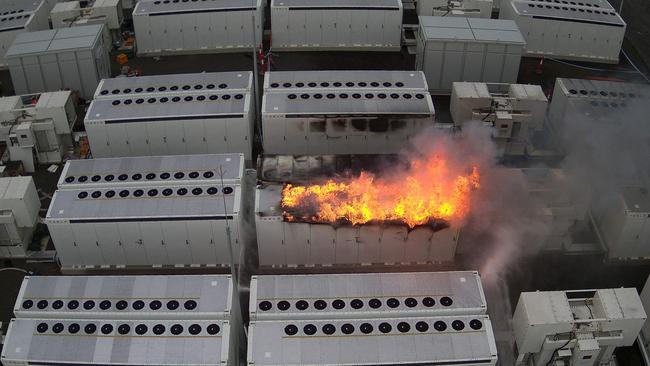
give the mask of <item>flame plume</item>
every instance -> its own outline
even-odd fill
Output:
[[[286,184],[282,192],[282,207],[285,220],[321,223],[332,223],[344,221],[354,225],[372,222],[403,222],[411,228],[437,220],[451,220],[465,218],[469,212],[471,192],[480,187],[479,167],[472,166],[460,173],[456,167],[451,167],[447,159],[437,153],[427,158],[412,161],[408,170],[395,176],[378,177],[363,171],[358,177],[338,180],[329,180],[323,184],[307,185]]]

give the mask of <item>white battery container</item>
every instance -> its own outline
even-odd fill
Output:
[[[264,275],[254,276],[251,280],[249,310],[250,320],[331,319],[350,319],[455,315],[486,315],[487,306],[479,273],[474,271],[459,271],[457,272],[426,272],[302,275]]]

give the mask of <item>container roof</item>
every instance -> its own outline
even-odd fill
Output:
[[[457,41],[487,43],[499,43],[525,45],[525,41],[515,22],[511,20],[497,19],[476,19],[456,17],[447,17],[419,16],[420,25],[426,39],[427,40]]]
[[[21,33],[17,35],[13,43],[6,53],[5,58],[18,57],[33,54],[56,53],[64,51],[72,51],[80,49],[92,49],[102,36],[104,26],[103,24],[92,25],[31,32]]]

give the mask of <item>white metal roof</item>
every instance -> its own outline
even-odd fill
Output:
[[[623,27],[627,24],[624,21],[616,11],[605,1],[582,2],[578,3],[574,1],[568,2],[559,2],[540,0],[515,0],[510,3],[517,15],[539,19],[548,19],[562,21],[574,21],[584,23],[607,25]]]
[[[274,71],[265,73],[264,92],[281,91],[288,89],[294,90],[299,89],[309,90],[322,89],[334,90],[343,88],[351,90],[363,89],[396,90],[428,90],[426,79],[422,71],[395,71],[338,70],[334,71]]]
[[[320,9],[325,8],[331,8],[335,9],[346,8],[351,10],[360,9],[374,9],[397,10],[402,9],[402,4],[401,0],[272,0],[271,5],[273,7],[282,6],[292,8],[304,8],[302,9],[316,8]]]
[[[262,0],[257,0],[253,3],[248,0],[221,0],[217,1],[213,0],[204,1],[192,0],[144,0],[138,2],[135,7],[133,13],[134,16],[143,15],[155,16],[162,15],[169,15],[185,13],[194,13],[224,11],[255,11],[258,7],[262,6]]]
[[[3,3],[0,12],[0,33],[3,32],[22,29],[26,26],[33,17],[33,13],[45,0],[29,0],[27,1],[20,1],[17,3]]]
[[[519,45],[525,45],[525,41],[515,22],[511,20],[495,19],[479,19],[456,17],[420,16],[419,19],[422,32],[427,40],[478,42],[514,44]]]
[[[80,49],[92,49],[101,37],[104,28],[103,24],[92,25],[39,31],[35,32],[27,32],[18,34],[15,40],[11,47],[7,50],[5,58],[17,57],[21,57],[25,55],[36,54],[55,53],[65,51],[72,51]]]

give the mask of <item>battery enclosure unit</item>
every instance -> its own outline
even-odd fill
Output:
[[[195,1],[141,0],[136,5],[133,11],[133,21],[137,45],[137,54],[141,56],[167,55],[201,53],[238,52],[250,51],[263,40],[264,9],[265,2],[261,0],[249,1],[243,0]]]
[[[580,2],[544,3],[532,0],[507,0],[501,7],[499,16],[503,19],[510,19],[516,22],[526,41],[524,56],[537,57],[542,56],[560,59],[617,64],[626,29],[626,23],[607,0],[585,0]]]
[[[229,153],[243,153],[247,160],[251,158],[252,148],[254,112],[251,90],[252,72],[225,72],[218,73],[181,74],[110,79],[103,80],[97,89],[84,121],[92,152],[95,157]]]
[[[261,184],[256,188],[255,207],[255,220],[258,243],[259,265],[265,267],[307,265],[341,265],[413,263],[443,263],[453,261],[455,255],[460,228],[451,223],[449,227],[440,227],[433,225],[422,225],[409,230],[406,225],[391,225],[367,224],[355,226],[285,221],[280,206],[282,185]]]
[[[241,217],[242,193],[241,185],[222,184],[217,179],[211,184],[184,185],[174,188],[161,184],[153,184],[145,187],[80,189],[59,190],[55,192],[45,220],[62,265],[67,268],[77,268],[87,266],[145,267],[207,265],[229,265],[231,261],[229,245],[233,246],[234,262],[238,261],[240,250],[239,230]]]
[[[305,275],[265,275],[253,276],[251,280],[249,310],[250,320],[331,319],[359,319],[389,317],[404,317],[462,315],[486,315],[487,305],[479,274],[475,271],[459,271],[457,272],[424,272]]]
[[[339,0],[271,0],[271,22],[273,50],[310,51],[344,50],[357,51],[399,51],[401,47],[401,37],[403,8],[401,0],[349,0],[345,1]]]
[[[26,276],[23,281],[14,308],[14,315],[19,318],[107,319],[134,319],[138,320],[151,319],[171,320],[182,319],[210,319],[231,320],[231,312],[233,308],[233,283],[230,275],[138,275],[134,276]],[[235,310],[232,315],[239,314]]]
[[[452,90],[452,83],[462,81],[471,82],[516,83],[522,53],[526,43],[515,22],[510,20],[428,16],[419,16],[420,27],[417,36],[416,69],[423,71],[432,94],[450,94]]]
[[[7,366],[28,365],[141,365],[149,364],[176,366],[187,365],[191,366],[224,365],[235,366],[236,362],[232,359],[236,349],[234,342],[230,342],[230,324],[223,320],[94,320],[46,319],[18,318],[10,322],[2,353],[2,363]]]
[[[267,73],[262,104],[263,149],[266,154],[389,154],[399,152],[426,127],[433,126],[435,112],[423,73],[414,71],[300,71],[296,72]]]
[[[495,365],[497,361],[497,350],[491,323],[487,315],[472,315],[449,317],[419,317],[370,319],[288,320],[258,321],[250,323],[248,342],[248,365],[254,365],[415,365]]]
[[[3,2],[2,7],[2,12],[0,12],[0,70],[8,66],[4,56],[18,34],[21,33],[49,29],[48,16],[48,6],[45,0],[20,0],[13,3]]]
[[[24,94],[59,91],[64,89],[78,92],[82,98],[91,98],[100,80],[110,76],[110,61],[105,36],[106,29],[104,24],[91,25],[23,33],[18,35],[5,55],[10,70],[12,82],[17,95]]]
[[[183,155],[106,158],[68,160],[65,164],[57,185],[57,189],[79,189],[144,186],[154,184],[172,186],[215,183],[215,179],[230,184],[241,184],[244,167],[244,159],[243,154],[234,154]]]

